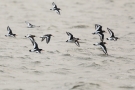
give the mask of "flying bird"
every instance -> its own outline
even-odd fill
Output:
[[[111,29],[107,28],[107,29],[111,36],[109,37],[111,38],[106,38],[107,40],[111,40],[118,41],[116,40],[120,38],[116,37],[115,38],[113,31]]]
[[[31,52],[42,53],[40,52],[44,50],[43,49],[39,49],[38,46],[38,45],[34,40],[34,49],[29,50],[29,52]]]
[[[95,30],[97,30],[93,33],[92,34],[104,33],[106,31],[102,30],[102,26],[98,24],[95,24]]]
[[[40,27],[41,26],[37,26],[33,25],[30,23],[26,21],[24,22],[26,23],[28,28]]]
[[[8,34],[4,36],[8,37],[6,36],[15,37],[18,35],[12,33],[12,31],[9,26],[7,28]]]
[[[52,6],[53,4],[53,8],[49,10],[55,11],[58,15],[59,14],[60,16],[60,11],[61,9],[57,7],[57,6],[53,1]]]
[[[47,45],[50,41],[52,35],[53,36],[52,34],[47,34],[40,37],[41,39],[42,37],[41,41],[44,41],[45,38],[46,40]]]
[[[79,41],[77,41],[81,39],[77,38],[73,37],[73,36],[70,32],[66,32],[69,37],[69,39],[65,42],[69,42],[74,43],[79,47],[80,47]]]
[[[96,43],[92,45],[99,46],[100,46],[103,52],[107,55],[108,55],[106,46],[103,44],[106,44],[106,42],[98,42],[100,43]]]

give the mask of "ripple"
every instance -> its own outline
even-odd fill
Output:
[[[100,85],[95,83],[85,83],[82,82],[78,83],[76,85],[72,86],[71,90],[72,89],[77,90],[101,90],[100,87]]]
[[[128,86],[121,86],[118,88],[124,88],[129,90],[130,89],[135,89],[135,87],[128,85],[130,86],[126,85]]]
[[[62,54],[62,56],[72,56],[69,54]]]
[[[77,25],[75,26],[70,27],[72,28],[88,28],[90,26],[84,25]]]

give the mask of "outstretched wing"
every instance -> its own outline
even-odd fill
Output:
[[[75,40],[75,44],[79,47],[80,47],[80,45],[78,41],[79,40]]]
[[[28,37],[32,43],[34,47],[34,41],[35,43],[34,37]]]
[[[43,40],[47,37],[39,37],[42,38],[41,41],[45,41]]]
[[[25,21],[25,22],[27,25],[30,24],[29,22]]]
[[[110,33],[111,37],[114,37],[114,34],[111,29],[107,28],[108,32]]]
[[[104,34],[102,33],[98,33],[99,37],[100,35],[100,39],[103,43],[104,38]]]
[[[67,32],[66,32],[69,37],[69,40],[72,40],[73,39],[73,35],[71,33]]]
[[[55,10],[57,14],[61,15],[60,14],[60,11],[59,10]]]
[[[34,43],[34,49],[39,49],[38,46],[38,45],[35,41]]]
[[[98,31],[102,31],[102,26],[98,24],[95,24],[95,30]]]
[[[48,44],[50,41],[51,37],[50,36],[46,36],[46,43]]]
[[[52,6],[53,4],[53,8],[57,8],[57,6],[53,1]]]
[[[95,24],[95,31],[97,29],[99,25],[97,24]]]
[[[34,25],[33,25],[30,23],[26,21],[25,22],[29,28],[32,28],[36,26]]]
[[[7,28],[8,34],[13,34],[12,31],[9,26]]]
[[[105,45],[100,45],[100,46],[105,54],[109,54],[107,52],[106,46],[105,48]]]

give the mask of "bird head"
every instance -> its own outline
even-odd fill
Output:
[[[102,32],[107,33],[104,29]]]
[[[54,37],[51,33],[50,36],[53,36]]]
[[[61,10],[59,7],[58,10]]]
[[[43,49],[39,49],[39,51],[45,51]]]
[[[15,37],[18,35],[14,34]]]
[[[103,42],[103,44],[108,44],[105,42]]]
[[[80,40],[82,39],[76,38],[76,40]]]

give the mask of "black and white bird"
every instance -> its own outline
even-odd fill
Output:
[[[109,37],[111,38],[106,38],[107,40],[111,40],[118,41],[116,40],[120,38],[117,37],[116,38],[112,30],[108,28],[107,29],[111,36]]]
[[[49,10],[55,11],[58,15],[59,14],[60,16],[60,11],[61,9],[57,7],[57,6],[53,1],[52,6],[53,4],[53,8]]]
[[[100,43],[96,43],[92,45],[99,46],[100,46],[103,52],[107,55],[108,55],[106,46],[103,44],[106,44],[106,42],[98,42]]]
[[[97,30],[93,33],[92,34],[104,33],[106,31],[102,30],[102,26],[98,24],[95,24],[95,30]]]
[[[69,42],[74,43],[79,47],[80,47],[79,41],[77,41],[81,39],[77,38],[73,37],[73,36],[70,32],[66,32],[69,37],[69,39],[65,42]]]
[[[30,23],[26,21],[24,22],[26,23],[28,28],[40,27],[41,26],[37,26],[33,25]]]
[[[33,44],[34,42],[34,49],[29,50],[29,52],[32,52],[41,53],[42,50],[43,52],[43,49],[40,49],[39,50],[38,45],[34,40]]]
[[[28,35],[24,37],[29,38],[33,45],[34,45],[35,40],[34,37],[37,37],[35,35],[27,34]]]
[[[15,37],[18,35],[12,33],[12,31],[9,26],[7,28],[8,34],[4,36],[8,37],[6,36]]]
[[[42,37],[41,41],[44,41],[45,38],[46,40],[47,45],[50,41],[52,35],[53,36],[52,34],[47,34],[40,37],[41,39]]]

